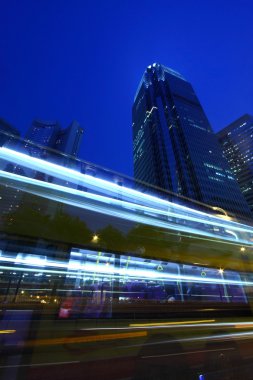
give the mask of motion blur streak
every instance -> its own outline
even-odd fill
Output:
[[[187,338],[178,338],[176,341],[181,343],[186,342],[191,342],[206,341],[204,342],[211,341],[218,341],[218,342],[222,340],[225,341],[229,341],[232,339],[240,340],[243,339],[252,339],[253,335],[253,332],[245,332],[243,333],[234,333],[220,334],[208,335],[197,337],[191,336],[193,337]],[[159,344],[166,344],[175,343],[175,340],[171,339],[169,340],[161,340],[158,342],[141,344],[141,345],[135,344],[137,345],[132,345],[131,347],[149,346],[153,346]]]
[[[146,207],[127,202],[115,200],[109,197],[87,193],[78,190],[74,190],[69,188],[28,178],[14,174],[0,171],[0,176],[3,178],[7,178],[18,182],[22,182],[23,186],[19,185],[14,186],[11,182],[6,184],[15,188],[20,189],[34,195],[40,196],[48,199],[66,204],[95,212],[97,212],[135,222],[169,230],[177,230],[212,238],[217,237],[215,233],[212,233],[196,228],[187,227],[182,221],[181,225],[162,220],[157,219],[161,213],[160,211],[151,209],[157,215],[148,216],[146,215],[138,215],[134,210],[142,207],[144,214]],[[216,222],[210,222],[209,219],[205,220],[184,216],[177,214],[171,214],[170,212],[166,212],[166,216],[175,215],[178,219],[189,220],[201,223],[209,224],[212,226],[216,226],[224,227],[223,224]],[[236,241],[246,245],[253,245],[252,240],[237,238]],[[223,239],[230,242],[236,240],[223,236],[219,236],[221,243]],[[250,231],[240,228],[239,231],[244,232],[248,232]],[[120,206],[120,210],[111,206],[116,206]],[[24,187],[25,183],[33,186]],[[253,230],[249,233],[252,234]]]
[[[208,323],[215,322],[215,320],[213,319],[211,320],[207,320],[189,321],[171,322],[164,322],[156,323],[138,324],[131,324],[128,326],[133,327],[137,327],[154,326],[158,326],[175,325],[185,325],[192,324],[190,325],[197,324]]]
[[[29,341],[26,344],[26,346],[40,346],[51,345],[66,344],[85,343],[101,341],[115,340],[120,339],[126,339],[143,337],[147,336],[147,332],[145,331],[139,331],[137,332],[125,333],[115,334],[95,335],[91,336],[79,337],[59,338],[51,339],[43,339],[39,340]]]
[[[200,321],[189,321],[189,324],[180,324],[185,322],[173,322],[166,324],[166,322],[162,323],[146,324],[133,324],[128,327],[108,327],[86,328],[82,328],[81,331],[91,331],[126,330],[133,330],[144,329],[149,330],[156,329],[154,330],[161,329],[176,329],[179,325],[181,330],[183,328],[199,327],[200,328],[214,327],[227,328],[253,328],[253,322],[241,322],[238,324],[235,322],[224,322],[200,323]],[[214,319],[209,321],[215,321]]]
[[[244,322],[246,323],[240,323],[235,325],[235,328],[252,328],[253,327],[253,323],[248,322],[250,323]]]
[[[135,207],[139,208],[144,206],[136,205],[136,202],[142,201],[145,205],[144,209],[151,205],[158,207],[159,210],[155,209],[150,209],[154,212],[163,213],[160,208],[165,206],[166,215],[178,216],[178,218],[182,218],[189,220],[194,220],[201,223],[206,223],[212,225],[220,226],[232,229],[237,231],[253,233],[253,229],[250,227],[236,222],[221,220],[221,218],[183,206],[167,201],[158,198],[150,195],[144,194],[136,190],[130,189],[108,181],[85,174],[83,174],[77,171],[36,158],[8,149],[2,147],[0,150],[0,157],[4,159],[13,159],[17,163],[35,170],[39,170],[49,175],[52,175],[63,180],[70,181],[75,184],[87,186],[91,189],[95,189],[105,193],[105,190],[109,191],[115,195],[115,192],[128,199],[131,199],[132,204],[128,202],[120,201],[122,205],[124,204],[131,208]],[[81,191],[70,189],[68,187],[68,191],[76,194],[87,197],[87,193]],[[109,200],[115,204],[119,203],[111,198],[107,197],[107,204]],[[12,179],[23,176],[12,175]],[[6,172],[1,172],[2,176],[7,176]],[[44,186],[49,187],[48,183],[43,182]],[[42,181],[33,180],[34,184]],[[52,190],[57,185],[51,185]],[[177,211],[171,213],[171,208]],[[240,239],[235,235],[236,240],[240,241]],[[25,181],[25,177],[23,177],[23,181]],[[246,242],[250,243],[250,239]],[[182,210],[184,210],[183,215]]]
[[[212,349],[210,350],[206,349],[208,350],[203,350],[193,351],[177,353],[170,354],[158,355],[142,356],[142,359],[154,358],[161,357],[178,356],[186,355],[190,355],[202,353],[211,352],[220,352],[220,349]],[[222,351],[228,351],[235,350],[235,348],[231,348],[233,347],[229,348],[223,348]]]
[[[16,330],[0,330],[0,334],[12,334],[16,332]]]
[[[49,266],[45,263],[40,266],[36,265],[34,266],[39,267],[39,273],[57,274],[61,275],[76,276],[77,278],[81,278],[88,273],[92,274],[92,273],[96,272],[96,277],[102,277],[106,274],[107,275],[111,275],[115,278],[120,278],[123,276],[128,276],[132,278],[138,278],[142,277],[155,279],[161,281],[165,280],[168,281],[181,281],[186,282],[190,281],[202,283],[209,283],[222,284],[235,285],[252,286],[253,282],[247,281],[229,280],[221,278],[220,279],[214,278],[194,276],[182,275],[175,275],[171,273],[156,273],[150,270],[127,269],[123,268],[117,268],[113,267],[111,270],[108,266],[100,264],[88,264],[82,265],[76,264],[75,270],[59,270],[45,269],[42,267],[52,266],[51,262]],[[0,269],[7,270],[24,272],[24,267],[12,266],[0,266]],[[29,267],[25,269],[28,272],[34,272],[36,269]],[[15,261],[15,259],[4,258],[2,261]],[[57,262],[53,263],[56,268],[58,267]],[[81,270],[81,273],[76,270]],[[20,262],[18,258],[18,263]],[[27,262],[24,263],[27,265]],[[1,261],[1,255],[0,260]]]
[[[169,230],[173,229],[182,232],[182,231],[211,238],[217,238],[216,233],[205,230],[201,230],[203,223],[212,227],[225,227],[224,223],[219,220],[218,217],[216,221],[210,221],[211,216],[207,214],[205,218],[198,218],[184,214],[180,214],[166,210],[165,212],[145,206],[139,205],[121,200],[114,199],[110,197],[85,192],[58,185],[45,182],[11,173],[0,171],[0,176],[10,181],[6,183],[9,186],[16,188],[34,195],[40,196],[48,199],[84,209],[105,214],[148,225]],[[234,242],[235,239],[238,243],[246,245],[253,245],[251,237],[247,239],[238,237],[235,232],[231,234],[234,238],[223,236],[219,236],[221,242],[223,241]],[[240,225],[244,227],[233,227],[236,231],[253,234],[253,230],[248,230],[245,225]],[[185,225],[185,220],[199,223],[198,227],[194,228]],[[165,221],[163,216],[170,217],[175,217],[178,219],[177,223]],[[167,208],[172,207],[177,209],[177,205],[168,203]],[[138,215],[135,211],[141,211],[143,215]],[[29,187],[24,185],[29,183]],[[192,210],[193,215],[196,210]],[[159,217],[164,219],[159,221]],[[178,221],[182,220],[181,225]],[[120,209],[115,208],[120,206]],[[15,181],[16,185],[12,182]]]

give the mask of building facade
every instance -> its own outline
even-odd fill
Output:
[[[54,145],[54,148],[64,153],[72,156],[77,157],[79,152],[81,142],[83,134],[83,129],[82,129],[77,121],[73,121],[67,128],[59,131]]]
[[[253,115],[246,114],[241,117],[217,133],[218,138],[223,150],[223,152],[227,159],[233,173],[237,180],[243,194],[252,212],[253,212]]]
[[[83,134],[83,130],[77,122],[73,121],[68,128],[62,130],[60,126],[57,122],[34,120],[31,126],[28,130],[25,136],[27,143],[25,147],[29,150],[29,152],[32,156],[36,156],[43,157],[47,151],[39,147],[33,146],[28,143],[32,142],[39,145],[43,147],[50,148],[75,157],[78,155]]]
[[[219,207],[227,211],[233,216],[240,218],[251,218],[251,213],[229,166],[223,154],[220,146],[201,105],[190,83],[179,73],[162,65],[154,63],[146,69],[137,90],[132,111],[133,131],[134,173],[135,178],[153,185],[210,205],[214,207]]]

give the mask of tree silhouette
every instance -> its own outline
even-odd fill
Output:
[[[117,229],[111,225],[109,225],[104,228],[98,231],[99,240],[98,243],[100,246],[105,248],[109,250],[116,251],[125,252],[126,250],[126,239],[122,233],[122,232]]]
[[[73,245],[83,245],[90,242],[92,236],[91,232],[80,218],[72,216],[68,213],[58,210],[52,215],[45,214],[37,208],[32,208],[31,205],[22,204],[19,209],[4,216],[2,226],[3,232],[18,236],[22,235],[34,238],[59,241]]]

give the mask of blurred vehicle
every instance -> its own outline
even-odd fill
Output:
[[[236,380],[242,377],[246,380],[252,379],[253,337],[252,303],[253,299],[253,268],[251,260],[253,244],[253,229],[250,224],[220,217],[212,213],[207,205],[197,205],[189,201],[138,182],[54,151],[48,151],[44,159],[27,155],[27,140],[23,145],[21,140],[18,151],[4,147],[0,148],[2,215],[0,226],[0,296],[1,304],[0,351],[0,379],[7,380],[73,379],[134,380],[186,380]]]

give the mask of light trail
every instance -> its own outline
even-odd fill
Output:
[[[136,201],[144,201],[146,205],[150,202],[153,203],[157,207],[161,208],[161,204],[168,209],[172,207],[176,209],[178,213],[183,210],[192,214],[205,217],[202,221],[208,223],[213,220],[217,223],[221,223],[222,226],[247,231],[253,234],[253,230],[251,227],[235,222],[222,220],[222,224],[220,218],[207,213],[192,209],[191,208],[173,203],[148,194],[144,194],[139,191],[116,184],[99,178],[93,177],[87,174],[83,174],[75,170],[71,169],[43,160],[3,147],[0,147],[0,158],[7,160],[11,160],[14,159],[16,163],[34,170],[38,170],[48,175],[51,175],[62,180],[69,181],[77,185],[81,185],[85,186],[89,185],[91,189],[98,190],[105,192],[105,190],[110,191],[117,196],[121,195]]]
[[[40,273],[53,274],[67,276],[73,276],[81,279],[86,276],[94,276],[95,272],[97,277],[106,277],[119,278],[119,279],[127,277],[135,279],[145,278],[159,281],[176,282],[174,281],[190,282],[222,284],[244,286],[253,286],[253,281],[247,281],[231,280],[220,277],[215,278],[209,277],[193,276],[181,274],[163,273],[152,270],[125,268],[117,268],[113,266],[107,266],[106,264],[102,264],[84,263],[86,264],[77,263],[72,267],[67,263],[61,263],[51,261],[49,262],[44,261],[41,268],[37,263],[32,269],[27,260],[25,260],[0,256],[0,261],[8,263],[8,262],[15,263],[15,266],[0,266],[0,270],[6,270],[23,272],[24,271],[38,273],[38,267]],[[49,267],[50,268],[61,268],[59,269],[44,269]],[[25,266],[17,266],[22,264]]]
[[[98,335],[79,337],[70,337],[56,338],[44,339],[32,340],[25,343],[26,346],[45,346],[49,345],[68,344],[85,343],[89,343],[103,341],[123,339],[129,339],[133,338],[146,337],[148,332],[144,331],[138,331],[136,332],[119,333],[109,334]]]
[[[213,318],[212,320],[208,320],[190,321],[183,321],[177,322],[179,321],[173,322],[169,322],[149,323],[131,324],[128,326],[133,327],[139,327],[158,326],[172,326],[189,325],[189,324],[193,326],[194,324],[200,325],[208,323],[215,322],[215,321]]]
[[[0,174],[3,178],[13,182],[7,182],[9,186],[13,186],[22,190],[45,198],[92,211],[102,213],[124,219],[169,230],[182,231],[207,237],[217,238],[217,232],[213,232],[202,230],[204,221],[195,217],[179,214],[169,211],[165,211],[116,199],[111,198],[107,196],[85,192],[59,185],[33,179],[0,170]],[[243,238],[238,238],[238,234],[225,230],[236,237],[237,243],[253,246],[252,235],[253,237],[253,229],[250,229],[250,235],[247,239]],[[205,220],[205,225],[210,225],[210,227],[224,227],[224,222],[219,219],[215,221]],[[249,233],[249,227],[246,229],[244,225],[236,224],[233,228],[243,234]],[[231,237],[227,237],[222,235],[218,235],[219,239],[228,242],[234,241]],[[184,225],[186,221],[200,224],[195,228]],[[164,220],[164,217],[168,218],[173,217],[177,219],[176,222]],[[14,180],[18,185],[14,186],[13,183]],[[183,221],[179,223],[178,219]]]
[[[82,328],[81,331],[99,331],[122,330],[138,330],[142,329],[149,330],[165,329],[168,330],[180,328],[184,329],[199,328],[203,329],[204,328],[233,328],[235,329],[240,328],[244,328],[253,329],[253,322],[215,322],[215,320],[207,320],[202,322],[200,321],[190,321],[170,322],[166,322],[142,324],[132,324],[126,327],[106,327]]]
[[[153,355],[143,356],[140,358],[145,359],[146,359],[162,357],[181,356],[187,355],[192,355],[201,353],[214,352],[219,352],[222,350],[218,349],[207,349],[205,350],[189,351],[185,352],[181,352],[169,354]],[[223,348],[222,351],[232,351],[236,349],[233,347],[229,348]]]
[[[71,202],[62,196],[71,195],[76,196],[76,199],[72,199],[72,203],[75,202],[77,206],[89,209],[93,211],[97,211],[95,209],[87,204],[87,200],[100,202],[102,204],[109,204],[107,205],[123,208],[132,212],[140,211],[156,218],[159,217],[172,217],[193,222],[197,222],[201,224],[205,223],[217,227],[224,227],[224,223],[219,219],[216,221],[200,219],[196,217],[187,215],[186,213],[181,214],[167,210],[165,211],[155,208],[149,206],[145,206],[127,201],[115,199],[107,196],[90,193],[60,185],[49,183],[7,172],[0,170],[0,176],[3,178],[29,185],[34,185],[35,189],[23,187],[23,191],[29,192],[33,194],[42,196],[53,200],[71,204]],[[178,226],[167,221],[162,223],[170,226],[173,228],[181,230],[183,228],[187,230],[186,226]],[[238,226],[233,226],[234,230],[242,232],[249,232],[244,226],[238,224]],[[53,197],[50,192],[44,193],[39,190],[37,190],[42,188],[57,192]],[[226,232],[233,235],[238,241],[237,235],[228,230]],[[191,233],[194,230],[200,233],[199,229],[188,228]],[[213,233],[209,233],[209,236],[217,236]],[[204,230],[204,234],[208,236],[208,232]],[[244,242],[249,244],[248,240],[244,240]],[[121,211],[120,215],[122,216],[124,211]],[[250,231],[253,235],[253,229]],[[86,202],[84,204],[83,197]],[[112,209],[109,213],[113,213]],[[101,209],[101,211],[106,211]],[[228,238],[227,240],[232,240]]]
[[[203,342],[207,343],[211,341],[215,341],[223,343],[225,341],[230,341],[233,339],[237,340],[252,339],[253,335],[253,332],[249,331],[250,332],[234,333],[229,333],[209,335],[205,335],[196,337],[194,336],[187,338],[179,338],[175,339],[163,340],[156,342],[145,343],[132,345],[130,346],[123,346],[120,348],[125,348],[125,347],[129,348],[134,347],[155,346],[157,345],[175,343],[175,342],[182,343],[191,342],[189,343],[198,342]]]

